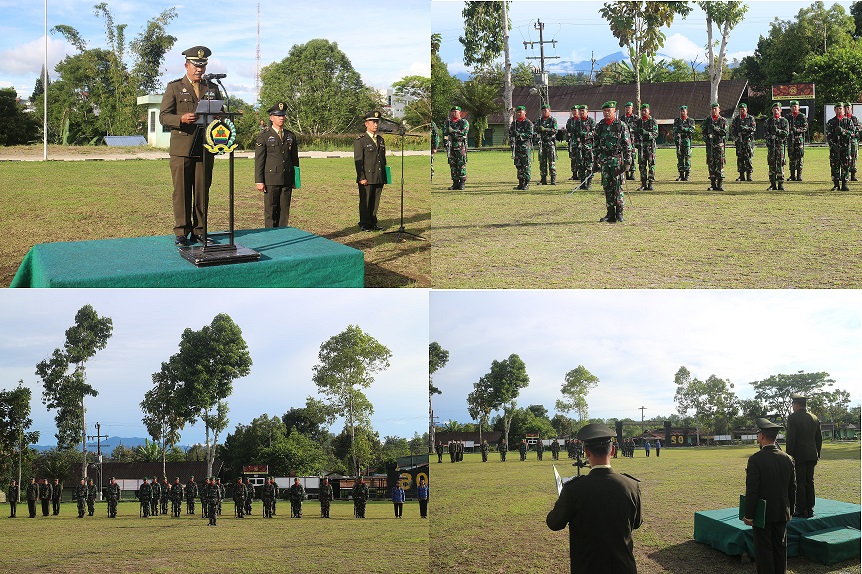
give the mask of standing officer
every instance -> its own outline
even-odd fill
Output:
[[[557,438],[553,438],[550,447],[552,454],[552,459],[555,461],[559,460],[560,445]]]
[[[182,246],[201,241],[206,213],[204,182],[203,157],[207,151],[203,149],[203,138],[195,111],[200,100],[221,100],[221,95],[217,86],[203,79],[211,50],[203,46],[197,46],[184,51],[186,75],[181,78],[168,83],[160,108],[160,124],[171,129],[170,148],[170,166],[174,189],[172,201],[173,206],[175,245]],[[206,178],[211,181],[213,158],[210,154]]]
[[[607,210],[607,214],[599,221],[612,223],[623,221],[624,200],[623,181],[623,176],[629,169],[632,163],[632,152],[630,135],[626,124],[616,117],[616,101],[607,101],[602,106],[604,119],[597,124],[595,129],[596,163],[601,170]]]
[[[288,227],[291,195],[295,182],[295,168],[299,167],[298,144],[295,134],[283,128],[285,122],[286,106],[285,102],[278,102],[268,110],[272,126],[257,136],[255,150],[255,179],[257,189],[264,193],[265,228]]]
[[[45,517],[49,516],[53,489],[47,478],[43,478],[42,483],[39,487],[39,498],[41,502],[42,510],[42,515]]]
[[[438,463],[442,463],[443,448],[442,443],[443,442],[438,441],[435,446],[435,451],[438,457]]]
[[[708,190],[724,191],[723,186],[725,158],[725,150],[727,134],[727,120],[720,115],[720,105],[716,102],[711,104],[711,113],[703,123],[702,128],[703,138],[706,144],[707,163],[711,185]]]
[[[505,439],[501,439],[501,441],[498,448],[501,460],[501,462],[505,462],[506,460],[506,456],[508,449],[507,443]]]
[[[39,498],[39,485],[35,483],[35,478],[31,477],[30,482],[27,487],[27,498],[29,514],[29,518],[36,518],[36,502]]]
[[[844,104],[840,102],[834,105],[835,116],[827,121],[825,129],[827,142],[830,149],[830,167],[833,184],[832,191],[838,190],[849,191],[847,182],[850,160],[849,156],[850,146],[850,139],[853,127],[851,121],[844,116]]]
[[[111,477],[107,490],[108,506],[108,514],[109,518],[116,518],[117,512],[118,502],[120,498],[120,487],[115,481],[114,477]]]
[[[151,496],[152,496],[150,483],[147,482],[147,477],[145,477],[139,488],[139,493],[138,493],[140,505],[140,511],[143,518],[148,518],[150,513]]]
[[[185,492],[187,508],[187,514],[194,515],[195,513],[195,500],[198,495],[198,487],[194,480],[194,476],[191,476],[185,488]]]
[[[851,181],[858,181],[856,174],[857,170],[856,166],[858,153],[858,139],[862,130],[862,125],[857,117],[852,114],[852,104],[849,102],[844,102],[844,115],[850,122],[852,126],[852,134],[849,140],[849,172]]]
[[[796,494],[795,498],[797,511],[795,516],[812,517],[815,503],[814,470],[820,455],[822,444],[822,437],[818,417],[806,411],[806,397],[800,394],[795,393],[791,395],[792,402],[791,407],[793,411],[787,419],[786,446],[786,451],[795,461],[797,479]]]
[[[352,492],[354,503],[354,510],[356,518],[365,518],[365,511],[367,499],[369,495],[369,487],[364,481],[363,477],[359,476],[358,480],[353,487]]]
[[[764,418],[758,418],[756,422],[759,429],[758,435],[759,451],[749,457],[746,472],[746,492],[744,514],[744,523],[753,527],[754,551],[758,573],[785,573],[787,569],[786,558],[786,524],[791,518],[794,506],[796,483],[793,458],[780,450],[775,443],[778,432],[781,427]],[[764,527],[754,526],[754,519],[758,503],[761,499],[766,502]]]
[[[538,462],[543,460],[543,455],[544,447],[543,442],[541,436],[538,437],[536,446],[537,458]]]
[[[770,190],[784,190],[783,182],[784,180],[783,167],[785,163],[785,147],[787,138],[789,134],[789,121],[781,115],[781,107],[780,103],[776,102],[772,104],[772,116],[767,119],[765,127],[765,135],[768,153],[768,162],[770,182]]]
[[[447,157],[450,168],[451,178],[453,183],[449,190],[464,190],[467,174],[466,166],[467,162],[467,139],[469,131],[469,122],[461,116],[461,107],[453,106],[450,111],[450,116],[444,124],[443,135],[446,140]]]
[[[517,170],[518,185],[514,190],[528,190],[531,179],[531,170],[532,152],[534,128],[532,122],[526,118],[526,108],[520,105],[516,109],[516,119],[509,126],[509,137],[514,164]]]
[[[170,493],[171,487],[166,476],[163,476],[163,480],[161,484],[160,509],[161,514],[164,515],[168,514],[168,501],[170,497]]]
[[[171,494],[172,512],[173,516],[178,518],[180,515],[183,496],[183,487],[180,481],[179,477],[175,477],[175,481],[171,488]]]
[[[565,128],[566,134],[566,139],[570,160],[570,164],[572,175],[571,180],[577,180],[578,166],[580,159],[580,149],[578,145],[578,127],[579,119],[578,115],[579,105],[573,105],[571,108],[571,116],[567,121]]]
[[[585,190],[591,189],[591,179],[595,157],[594,149],[595,133],[596,124],[594,119],[588,115],[588,105],[578,105],[579,123],[577,124],[579,153],[578,176],[582,183]]]
[[[482,458],[482,462],[487,462],[489,450],[489,446],[486,439],[485,441],[483,438],[483,441],[481,445],[480,444],[480,449]]]
[[[525,439],[522,439],[521,443],[519,445],[520,460],[524,461],[526,460],[527,448],[527,444]]]
[[[275,494],[274,486],[271,477],[266,479],[266,481],[262,488],[261,496],[264,506],[264,518],[272,518],[272,504]]]
[[[366,115],[365,120],[366,133],[354,140],[354,158],[356,170],[356,180],[359,191],[359,226],[361,231],[383,231],[382,227],[378,226],[377,213],[381,195],[386,176],[386,149],[383,137],[377,134],[381,114],[378,110]]]
[[[632,531],[641,525],[641,495],[638,481],[628,475],[615,473],[610,466],[610,453],[613,430],[602,424],[588,424],[579,431],[577,437],[586,443],[586,455],[591,467],[590,473],[572,479],[563,485],[560,495],[554,507],[547,516],[546,522],[549,528],[556,531],[569,525],[570,535],[570,560],[572,573],[612,572],[616,574],[635,574],[637,570],[633,552]]]
[[[97,494],[97,488],[94,483],[92,478],[89,478],[87,486],[87,500],[88,516],[94,516],[95,508],[95,501]]]
[[[62,501],[62,486],[58,478],[55,478],[52,487],[52,514],[56,516],[59,515],[60,509],[60,505]]]
[[[7,491],[7,500],[10,505],[10,518],[16,518],[17,505],[20,494],[20,488],[17,484],[15,480],[12,480],[10,486]]]
[[[735,181],[751,181],[751,176],[753,169],[752,163],[754,150],[754,136],[756,128],[756,122],[755,118],[747,113],[747,103],[740,103],[738,107],[738,115],[732,120],[731,129],[731,135],[735,141],[737,164],[737,169],[740,175]]]
[[[251,515],[253,511],[253,507],[252,505],[255,494],[254,486],[250,482],[250,478],[246,478],[245,483],[245,515]]]
[[[150,512],[152,516],[159,516],[159,508],[161,496],[161,486],[158,482],[156,477],[154,476],[151,483],[150,487],[151,491],[151,512]]]
[[[333,498],[333,490],[331,485],[329,484],[328,477],[324,477],[322,483],[319,488],[319,492],[318,496],[320,504],[320,512],[322,518],[330,518],[329,514],[330,510],[330,505]]]
[[[800,110],[799,102],[795,100],[790,101],[791,116],[788,118],[789,122],[790,135],[788,143],[788,152],[790,167],[790,176],[787,181],[803,181],[802,176],[802,172],[804,156],[805,136],[808,126],[806,116]]]
[[[638,190],[653,190],[653,182],[655,178],[656,139],[658,135],[658,125],[655,119],[650,117],[650,104],[644,103],[640,107],[641,115],[635,122],[634,134],[638,155],[638,163],[641,181],[641,186]]]
[[[243,483],[241,478],[239,478],[234,488],[233,497],[235,505],[235,513],[237,518],[244,518],[245,512],[246,486]]]
[[[550,173],[550,185],[556,185],[556,161],[557,157],[556,146],[556,136],[558,128],[558,123],[555,117],[552,117],[549,105],[543,104],[541,107],[541,116],[537,121],[535,125],[535,130],[538,136],[539,144],[539,156],[541,180],[541,185],[548,185],[547,175]]]
[[[635,123],[638,119],[637,115],[633,113],[634,107],[632,102],[626,102],[624,109],[624,115],[621,119],[628,129],[628,137],[630,148],[634,143],[634,131]],[[627,169],[625,179],[628,180],[635,180],[634,171],[635,167],[633,162]]]
[[[77,503],[78,514],[78,518],[83,518],[85,510],[85,503],[87,496],[87,487],[83,478],[82,478],[79,485],[77,485],[74,493],[74,497]]]
[[[695,121],[688,117],[688,106],[682,105],[680,108],[680,117],[675,119],[673,125],[673,135],[676,148],[677,160],[677,169],[680,175],[675,181],[688,181],[690,176],[691,166],[691,140],[695,127]]]

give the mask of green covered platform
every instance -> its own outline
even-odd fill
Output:
[[[139,288],[196,287],[208,288],[273,287],[319,288],[323,287],[350,288],[364,287],[364,253],[358,250],[296,228],[282,228],[236,231],[234,243],[261,253],[259,261],[197,267],[182,257],[174,244],[174,236],[164,236],[37,244],[25,256],[9,287]],[[217,243],[227,243],[227,238],[219,238]]]
[[[831,541],[844,544],[843,539],[847,536],[835,535],[830,537],[816,536],[801,549],[802,537],[810,537],[820,532],[832,529],[852,529],[858,532],[862,523],[862,506],[855,504],[820,498],[816,498],[814,510],[815,514],[812,518],[794,518],[787,524],[787,557],[797,556],[801,554],[814,560],[821,561],[820,557],[809,554],[801,550],[817,546],[820,554],[827,556],[831,555],[826,547]],[[753,557],[754,551],[752,527],[746,525],[739,518],[739,507],[697,512],[694,517],[694,541],[707,544],[728,555],[735,556],[746,554]]]

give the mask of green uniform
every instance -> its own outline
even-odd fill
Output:
[[[244,518],[245,512],[246,488],[244,484],[240,481],[234,486],[233,498],[235,505],[235,514],[237,518]]]
[[[769,174],[772,189],[783,189],[784,174],[783,169],[786,162],[785,149],[787,138],[789,134],[789,123],[787,119],[783,117],[776,118],[771,117],[766,120],[765,129],[765,136],[767,145]]]
[[[185,492],[187,508],[187,514],[195,515],[195,500],[198,495],[198,487],[196,483],[191,479],[187,484],[185,488]]]
[[[797,486],[795,492],[796,506],[799,512],[809,516],[813,515],[813,508],[815,504],[814,473],[815,467],[820,457],[822,445],[822,435],[820,429],[820,422],[818,418],[805,410],[790,413],[787,419],[786,438],[786,453],[792,457],[795,462]]]
[[[172,509],[172,513],[174,517],[179,517],[180,515],[183,496],[183,488],[177,479],[171,487],[170,493]]]
[[[727,121],[724,117],[720,116],[715,120],[710,114],[703,123],[702,128],[703,138],[706,144],[706,156],[709,175],[712,184],[710,188],[716,190],[723,191],[723,187],[726,139],[728,134]]]
[[[151,495],[151,486],[149,482],[144,481],[139,488],[139,492],[138,494],[140,505],[140,511],[143,518],[148,518],[150,513]],[[80,504],[79,502],[79,513],[80,511]]]
[[[77,505],[78,513],[78,518],[83,518],[85,510],[85,505],[87,497],[87,486],[84,484],[77,485],[74,493],[74,497],[76,501]]]
[[[524,120],[516,120],[511,123],[509,129],[509,138],[512,149],[512,157],[517,170],[518,186],[514,189],[527,190],[531,179],[531,172],[532,150],[534,129],[531,121],[525,118]]]
[[[159,507],[161,496],[161,485],[154,479],[151,485],[151,509],[150,514],[153,516],[159,516]]]
[[[636,120],[634,138],[636,147],[638,154],[638,163],[642,189],[647,189],[652,190],[655,176],[656,139],[658,136],[658,125],[655,119],[651,117],[644,119],[641,117]]]
[[[577,180],[577,175],[578,165],[580,157],[580,150],[578,146],[578,142],[577,125],[579,121],[579,117],[570,117],[567,121],[565,128],[566,132],[566,139],[568,151],[570,159],[570,164],[572,175],[571,180]]]
[[[795,485],[794,459],[774,444],[768,444],[749,457],[746,472],[746,493],[744,515],[748,518],[754,518],[757,502],[762,499],[766,502],[764,527],[752,526],[755,558],[758,572],[786,572],[786,524],[790,520],[794,507]]]
[[[614,222],[623,220],[624,201],[623,178],[626,171],[632,163],[632,147],[628,129],[625,123],[616,118],[610,122],[603,119],[596,124],[595,133],[595,144],[596,162],[601,170],[607,210],[607,215],[601,221]]]
[[[205,491],[203,500],[207,507],[207,515],[209,519],[208,525],[216,526],[217,524],[218,506],[220,498],[220,494],[218,486],[213,481],[205,485],[204,491]]]
[[[330,508],[331,502],[333,498],[333,490],[332,485],[327,483],[328,484],[320,484],[318,496],[320,505],[321,518],[329,518]]]
[[[302,503],[305,497],[304,487],[298,483],[294,483],[289,489],[288,495],[291,503],[292,518],[302,518]]]
[[[525,462],[526,458],[527,449],[527,445],[525,442],[521,442],[519,445],[520,460]]]
[[[543,460],[543,456],[544,446],[541,439],[539,439],[536,446],[537,458],[539,461]]]
[[[16,484],[11,484],[7,491],[7,500],[10,505],[10,518],[15,518],[17,510],[17,504],[19,497],[20,491],[20,487]]]
[[[276,492],[276,486],[271,481],[263,485],[261,493],[261,499],[263,500],[264,508],[264,518],[272,518],[272,507]]]
[[[117,508],[120,497],[120,486],[115,482],[108,485],[106,495],[107,493],[108,505],[108,514],[110,518],[115,518],[117,514]]]
[[[95,509],[94,505],[98,490],[95,484],[91,481],[87,486],[87,499],[88,515],[93,517]]]
[[[754,136],[756,128],[756,119],[748,113],[744,119],[740,114],[734,118],[731,125],[731,135],[735,141],[737,165],[737,170],[740,175],[738,181],[745,181],[750,179],[753,168],[752,162],[754,151]]]
[[[630,147],[634,145],[634,133],[635,123],[640,117],[636,114],[633,113],[628,115],[624,115],[619,118],[626,126],[628,130],[628,138]],[[634,180],[635,178],[634,174],[635,168],[634,161],[629,166],[625,174],[626,180]]]
[[[691,143],[692,135],[695,129],[695,121],[689,117],[684,118],[679,117],[674,120],[672,132],[674,139],[676,149],[677,161],[677,169],[679,173],[679,177],[676,181],[688,181],[691,169]]]
[[[352,489],[352,495],[354,503],[354,510],[356,518],[365,518],[365,513],[366,503],[369,496],[369,488],[367,484],[357,482]]]
[[[852,134],[849,140],[850,147],[849,152],[849,171],[851,181],[857,181],[857,168],[856,166],[857,162],[859,138],[862,137],[862,125],[856,116],[851,115],[846,117],[849,119],[852,126]]]
[[[296,135],[284,127],[280,133],[273,126],[257,135],[255,146],[255,184],[265,184],[264,203],[264,224],[266,228],[288,227],[291,197],[295,182],[295,169],[299,167],[298,146]]]
[[[581,182],[587,181],[584,185],[584,189],[590,189],[591,185],[589,178],[593,172],[593,168],[595,160],[594,146],[596,121],[591,117],[587,116],[584,120],[579,118],[576,126],[578,141],[578,154],[577,177]]]
[[[839,189],[839,181],[841,190],[848,190],[847,183],[850,165],[850,140],[853,134],[853,126],[850,120],[844,116],[840,121],[837,116],[830,119],[826,125],[826,139],[830,149],[830,166],[832,179],[834,184],[833,190]]]
[[[550,185],[556,185],[556,162],[557,158],[556,141],[556,136],[558,128],[558,122],[552,115],[547,118],[540,117],[535,123],[535,130],[537,134],[539,143],[539,155],[541,182],[543,186],[548,184],[547,178],[550,173]]]
[[[501,462],[505,462],[508,449],[507,443],[504,439],[499,445],[498,449],[500,454]]]
[[[487,462],[489,450],[489,445],[485,442],[484,441],[480,447],[482,459],[482,462]]]
[[[791,174],[788,180],[795,181],[802,181],[802,171],[804,164],[805,138],[808,125],[806,116],[801,111],[796,114],[792,114],[788,117],[790,133],[788,141],[788,154]]]
[[[453,183],[449,189],[464,189],[467,176],[467,139],[469,131],[469,122],[463,118],[456,120],[449,118],[445,123],[443,129],[443,135],[446,139],[446,145],[447,157],[450,168],[451,178]]]

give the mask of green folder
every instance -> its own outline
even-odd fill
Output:
[[[389,165],[385,166],[385,184],[390,185],[392,184],[391,169]]]
[[[298,190],[301,186],[300,185],[300,170],[299,166],[294,166],[294,188]]]
[[[761,528],[765,528],[766,502],[764,499],[759,499],[756,508],[753,520],[754,526]],[[740,495],[739,512],[739,519],[742,520],[745,516],[745,502],[746,498],[745,495]]]

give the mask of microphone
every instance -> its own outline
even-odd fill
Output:
[[[213,80],[226,78],[227,74],[218,74],[212,73],[214,74],[206,74],[201,77],[205,80]]]

